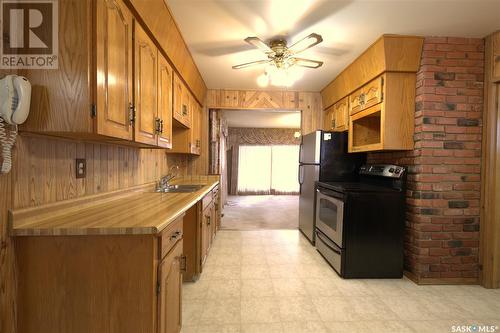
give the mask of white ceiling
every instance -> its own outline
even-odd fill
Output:
[[[289,89],[308,91],[319,91],[375,40],[384,33],[430,36],[482,37],[500,28],[500,0],[396,0],[388,1],[366,0],[213,0],[165,0],[169,5],[199,69],[209,88],[246,89],[259,89],[255,79],[265,71],[263,67],[238,70],[232,70],[231,65],[257,60],[265,59],[262,52],[253,49],[242,40],[249,36],[257,36],[264,40],[268,40],[278,35],[284,35],[291,44],[313,32],[321,34],[324,42],[305,52],[301,56],[324,61],[323,67],[316,69],[305,69],[303,77]]]
[[[236,110],[223,110],[223,117],[228,121],[228,127],[260,128],[295,128],[299,129],[301,125],[301,116],[299,111],[284,111],[252,110],[248,111]]]

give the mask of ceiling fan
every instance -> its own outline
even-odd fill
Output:
[[[312,33],[303,39],[288,47],[285,39],[281,38],[273,39],[267,44],[257,37],[246,37],[245,42],[257,48],[265,53],[268,59],[255,61],[232,66],[233,69],[240,69],[258,65],[268,64],[273,65],[278,69],[287,69],[293,66],[297,66],[316,69],[322,66],[323,62],[314,60],[296,57],[296,55],[322,42],[323,40],[320,34]]]

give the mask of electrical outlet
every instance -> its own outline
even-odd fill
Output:
[[[76,159],[76,178],[85,178],[86,176],[86,159]]]

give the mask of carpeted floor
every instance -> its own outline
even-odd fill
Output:
[[[282,195],[274,196],[268,195],[266,196],[229,196],[227,204],[224,209],[224,215],[221,226],[222,229],[237,230],[285,229],[298,229],[298,204],[299,196],[286,196]]]

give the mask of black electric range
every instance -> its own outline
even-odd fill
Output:
[[[360,182],[316,182],[316,248],[337,272],[341,276],[345,278],[395,278],[402,277],[403,271],[403,249],[405,217],[406,168],[394,165],[366,165],[360,168]]]

